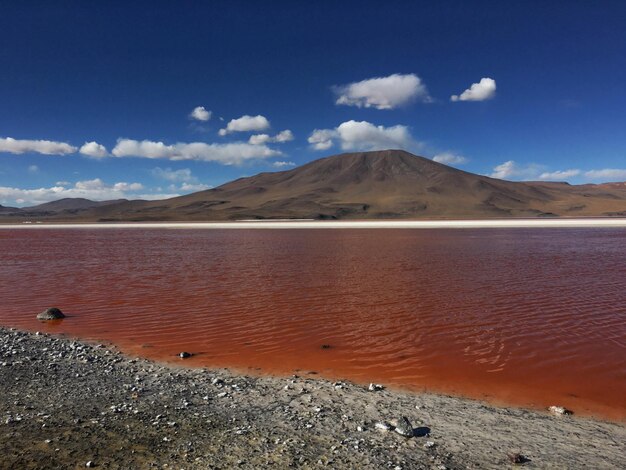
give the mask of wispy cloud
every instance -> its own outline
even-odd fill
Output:
[[[276,161],[272,163],[272,167],[273,166],[277,168],[281,168],[292,167],[296,165],[294,162],[288,161]]]
[[[437,154],[433,157],[433,161],[447,165],[461,165],[466,163],[469,161],[466,157],[450,152],[444,152]]]
[[[386,77],[378,77],[332,87],[337,97],[335,104],[378,109],[393,109],[410,103],[414,101],[429,102],[433,101],[421,79],[416,74],[393,74]]]
[[[77,148],[67,143],[45,140],[20,140],[9,137],[4,138],[0,138],[0,152],[6,152],[14,154],[33,153],[37,153],[47,155],[63,155],[75,153]]]
[[[288,142],[294,140],[294,136],[291,130],[284,130],[273,136],[266,134],[258,134],[252,135],[249,139],[248,143],[255,145],[259,145],[269,143],[283,143]]]
[[[570,169],[566,170],[562,170],[550,172],[545,172],[541,173],[538,177],[539,180],[550,181],[566,181],[581,174],[581,171],[577,169]]]
[[[164,168],[157,167],[151,170],[152,175],[158,178],[169,181],[176,182],[194,182],[198,179],[192,175],[192,171],[188,168],[181,169],[177,170],[173,170],[170,168]]]
[[[626,181],[626,169],[614,169],[608,168],[606,169],[592,170],[585,172],[585,176],[590,179],[595,180],[603,180],[607,182],[612,181]]]
[[[482,101],[490,99],[495,96],[496,88],[496,80],[489,78],[482,78],[479,83],[474,83],[459,95],[452,95],[450,100],[454,102],[459,101]]]
[[[337,144],[344,150],[377,150],[393,148],[399,148],[409,150],[415,150],[423,146],[411,136],[408,127],[401,125],[386,127],[381,125],[377,126],[366,121],[357,121],[351,120],[343,123],[333,129],[315,129],[307,139],[314,150],[326,150]]]
[[[523,180],[532,179],[537,179],[539,174],[542,172],[545,167],[533,163],[529,164],[519,164],[512,160],[510,160],[494,167],[493,171],[489,176],[493,178],[502,179],[519,179]]]
[[[79,181],[72,186],[66,182],[59,183],[67,183],[45,188],[26,189],[0,186],[0,201],[3,203],[8,202],[20,205],[29,204],[33,205],[69,197],[73,198],[78,197],[94,200],[102,200],[117,199],[131,197],[139,197],[137,192],[145,189],[141,183],[118,182],[113,184],[107,184],[99,178],[94,179]]]

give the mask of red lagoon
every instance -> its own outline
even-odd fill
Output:
[[[618,229],[296,230],[86,229],[0,230],[0,324],[115,343],[126,353],[193,366],[229,367],[249,373],[290,374],[317,373],[325,378],[382,383],[392,387],[448,393],[488,400],[495,403],[537,407],[559,404],[583,414],[619,420],[626,419],[626,230]],[[59,306],[69,317],[54,323],[39,323],[34,316],[48,306]],[[195,355],[183,361],[176,356],[183,350]]]

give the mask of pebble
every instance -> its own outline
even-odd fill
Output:
[[[368,387],[368,390],[371,391],[381,391],[385,389],[385,387],[384,386],[380,384],[370,383]]]
[[[573,412],[565,407],[553,405],[548,408],[549,412],[555,415],[569,415],[573,414]]]
[[[391,426],[388,423],[384,422],[378,422],[375,424],[375,428],[379,430],[386,431],[387,431],[391,430]]]
[[[90,461],[86,462],[85,466],[88,468],[93,468],[95,467],[95,463],[93,461]]]
[[[397,422],[395,429],[397,433],[406,437],[414,437],[414,432],[413,427],[409,420],[405,417],[401,417]]]
[[[180,353],[179,352],[179,357],[182,358],[188,358],[192,356],[192,354],[188,352],[184,351]]]

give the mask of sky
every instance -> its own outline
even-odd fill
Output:
[[[0,205],[27,206],[65,197],[84,197],[96,200],[127,198],[155,199],[190,193],[264,171],[283,171],[325,156],[352,151],[398,148],[471,172],[511,180],[556,180],[579,184],[626,180],[626,1],[357,1],[272,1],[86,2],[13,0],[0,2]]]

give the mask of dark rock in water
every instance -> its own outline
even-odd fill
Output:
[[[323,349],[330,349],[331,347],[332,346],[328,344],[324,344],[320,347]]]
[[[185,359],[183,358],[188,358],[192,356],[192,354],[188,352],[181,352],[179,355],[179,357]]]
[[[57,308],[53,307],[49,308],[37,315],[37,319],[40,320],[53,320],[65,318],[65,316],[61,310]]]
[[[414,432],[413,427],[409,420],[405,417],[401,417],[397,422],[395,429],[396,432],[406,437],[414,437]]]

